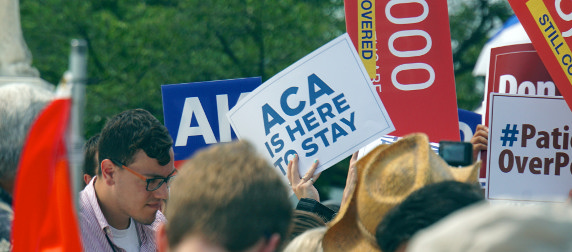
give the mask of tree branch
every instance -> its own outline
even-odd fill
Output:
[[[219,31],[215,31],[215,35],[219,41],[223,48],[223,52],[228,55],[231,60],[240,70],[240,71],[243,75],[247,75],[246,70],[245,70],[243,65],[240,61],[236,56],[231,48],[229,43]]]

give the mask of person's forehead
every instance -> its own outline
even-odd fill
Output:
[[[144,175],[149,176],[160,176],[165,177],[172,173],[174,169],[174,154],[172,148],[170,151],[170,162],[165,165],[160,165],[157,159],[151,158],[142,150],[138,150],[133,157],[133,162],[129,166],[129,168],[134,169],[138,172]]]

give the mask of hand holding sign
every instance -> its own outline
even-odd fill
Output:
[[[471,139],[470,141],[473,146],[473,160],[476,161],[477,159],[478,154],[482,151],[486,151],[487,150],[488,142],[488,138],[489,128],[484,125],[478,125],[475,133]]]
[[[319,194],[317,190],[313,185],[320,175],[320,173],[313,175],[316,170],[318,166],[318,159],[313,163],[307,173],[302,177],[300,177],[298,163],[298,157],[296,154],[293,159],[288,163],[288,167],[287,176],[292,188],[298,199],[304,198],[308,198],[313,199],[319,202],[320,201]]]
[[[349,166],[348,173],[346,180],[346,186],[345,186],[342,198],[341,205],[343,206],[347,200],[349,200],[350,196],[353,192],[357,183],[357,169],[356,165],[358,158],[358,152],[355,152],[351,157]]]

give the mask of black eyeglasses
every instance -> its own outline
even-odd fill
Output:
[[[160,177],[148,178],[145,176],[129,168],[121,163],[114,160],[110,160],[114,163],[121,166],[128,171],[136,176],[141,180],[146,182],[146,190],[149,191],[154,191],[161,187],[165,182],[167,184],[167,188],[169,188],[173,178],[176,176],[176,171],[178,170],[174,169],[167,177]]]

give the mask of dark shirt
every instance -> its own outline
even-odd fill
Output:
[[[317,201],[313,199],[307,198],[301,198],[296,207],[296,210],[301,210],[310,212],[315,214],[322,218],[325,223],[327,223],[333,219],[337,213],[331,209]]]
[[[13,218],[12,202],[12,198],[10,194],[9,194],[0,187],[0,251],[11,251],[11,230]]]

